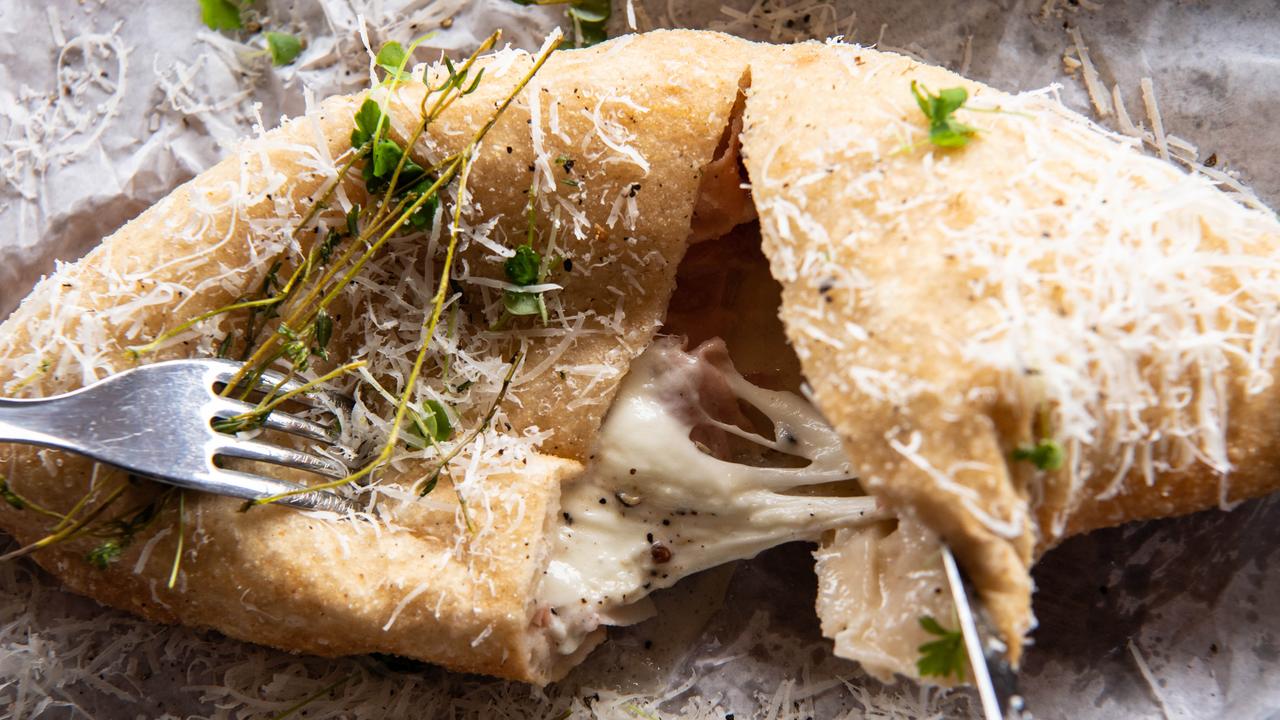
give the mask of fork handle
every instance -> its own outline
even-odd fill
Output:
[[[22,400],[8,399],[0,399],[0,442],[11,442],[67,449],[75,449],[55,434],[49,432],[51,419],[57,411],[55,402],[49,399]]]

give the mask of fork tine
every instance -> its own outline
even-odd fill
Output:
[[[330,443],[334,442],[334,436],[329,428],[319,423],[301,418],[283,411],[278,408],[269,414],[263,423],[263,427],[292,434],[321,442]],[[222,418],[227,418],[251,411],[255,408],[254,404],[228,398],[220,398],[213,415]]]
[[[209,473],[207,479],[221,486],[221,494],[237,497],[248,500],[261,499],[299,489],[304,486],[289,482],[238,471],[219,468]],[[283,505],[303,509],[322,510],[346,514],[357,509],[351,502],[331,492],[325,491],[317,491],[295,495],[288,495],[275,502]]]
[[[342,478],[348,475],[348,469],[337,460],[261,442],[244,440],[229,442],[215,450],[214,454],[223,456],[270,463],[309,471],[335,478]]]
[[[257,392],[266,393],[276,392],[282,394],[299,390],[305,385],[305,381],[294,378],[285,380],[287,374],[267,368],[257,379],[252,390]],[[354,399],[342,393],[316,388],[312,388],[292,398],[298,402],[316,407],[324,407],[324,400],[333,406],[349,409],[354,406]],[[236,371],[234,369],[219,380],[223,382],[229,381]]]
[[[263,424],[266,428],[280,431],[322,442],[329,443],[334,441],[334,437],[329,428],[318,423],[300,418],[293,415],[276,410],[267,417]]]

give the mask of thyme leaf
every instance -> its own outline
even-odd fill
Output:
[[[967,664],[967,657],[965,652],[963,636],[960,630],[945,630],[932,615],[919,618],[920,625],[926,632],[940,639],[921,644],[917,650],[922,654],[916,662],[917,669],[922,677],[936,676],[944,678],[954,675],[960,681],[964,681]]]
[[[327,356],[326,349],[332,337],[333,329],[333,321],[327,310],[321,308],[317,313],[313,323],[313,334],[315,341],[315,346],[313,349],[317,354],[323,357]]]
[[[11,506],[15,509],[22,510],[26,508],[27,504],[25,500],[10,488],[6,478],[0,475],[0,497]]]
[[[453,435],[454,430],[444,406],[438,401],[434,399],[427,399],[421,412],[410,410],[410,424],[406,432],[411,440],[409,444],[424,447],[430,444],[446,441]]]

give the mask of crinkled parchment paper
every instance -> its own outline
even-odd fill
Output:
[[[491,717],[589,717],[934,717],[968,714],[968,698],[868,681],[854,665],[834,659],[817,633],[808,549],[792,546],[701,576],[661,597],[667,619],[620,632],[566,682],[544,691],[379,658],[320,659],[293,656],[194,630],[153,626],[65,592],[28,562],[0,566],[0,717],[264,717],[328,687],[305,717]],[[110,3],[100,0],[7,0],[0,4],[0,282],[0,317],[58,260],[71,260],[183,181],[210,165],[244,135],[303,111],[310,97],[354,90],[368,81],[367,46],[437,31],[417,58],[434,60],[440,50],[465,51],[498,26],[513,45],[530,47],[564,17],[557,8],[521,8],[506,0],[337,0],[257,2],[247,19],[307,37],[308,49],[290,68],[271,68],[259,51],[261,39],[212,33],[199,23],[195,0]],[[1280,204],[1280,11],[1273,0],[1165,2],[867,0],[859,3],[719,2],[615,0],[615,33],[634,15],[636,27],[711,27],[776,41],[833,35],[916,54],[1015,92],[1060,83],[1062,100],[1113,129],[1124,130],[1117,99],[1138,133],[1158,134],[1144,102],[1141,79],[1148,77],[1172,154],[1234,172],[1266,203]],[[1038,566],[1036,608],[1041,623],[1022,679],[1030,710],[1040,718],[1280,718],[1280,498],[1223,511],[1105,531],[1065,543]],[[1086,91],[1080,46],[1096,71],[1094,103]]]

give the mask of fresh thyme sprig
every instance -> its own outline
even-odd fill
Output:
[[[235,433],[253,429],[262,425],[273,411],[282,404],[294,398],[307,393],[341,376],[366,366],[367,361],[361,360],[348,363],[332,370],[287,392],[276,394],[288,377],[282,379],[264,401],[250,410],[215,422],[212,427],[220,432]]]
[[[46,508],[21,494],[12,487],[5,476],[0,475],[0,499],[2,499],[15,509],[20,510],[30,509],[40,514],[55,518],[61,521],[66,521],[66,516]]]
[[[946,678],[953,675],[960,681],[964,680],[968,663],[962,631],[958,630],[946,630],[931,616],[919,617],[919,624],[926,632],[940,638],[920,645],[917,650],[922,654],[916,662],[917,669],[922,677],[932,676]]]
[[[100,543],[90,550],[86,557],[90,564],[100,569],[104,570],[111,564],[117,561],[125,550],[132,545],[136,538],[154,524],[173,496],[179,492],[176,488],[168,487],[140,506],[133,508],[110,520],[105,521],[88,533],[102,539]]]
[[[28,555],[38,550],[70,539],[88,527],[125,493],[130,484],[126,481],[113,488],[97,506],[82,518],[72,519],[94,494],[92,490],[85,494],[77,504],[55,528],[53,532],[36,541],[0,556],[0,562],[11,560]]]
[[[290,495],[334,488],[358,481],[368,476],[390,459],[409,411],[411,394],[419,379],[449,291],[452,268],[458,245],[462,211],[465,201],[472,162],[479,144],[518,95],[545,63],[560,42],[552,41],[537,57],[518,83],[494,109],[466,146],[442,167],[438,176],[429,189],[416,199],[384,230],[379,238],[347,272],[339,286],[347,284],[378,249],[398,230],[408,222],[409,216],[456,176],[458,180],[457,196],[449,229],[449,238],[430,315],[423,329],[423,339],[411,370],[405,382],[386,441],[377,456],[358,471],[341,479],[247,503],[245,507],[271,503]],[[445,106],[445,97],[454,99],[471,90],[466,84],[466,72],[476,58],[474,54],[464,66],[464,70],[455,71],[449,62],[449,77],[442,86],[441,96],[432,111]],[[411,148],[426,126],[428,112],[406,145]],[[337,294],[337,287],[320,299],[321,308]],[[425,95],[420,108],[425,110],[427,99]],[[404,164],[402,158],[397,173]]]
[[[419,496],[424,496],[430,493],[436,487],[439,477],[447,468],[450,462],[467,446],[479,436],[488,427],[496,413],[498,408],[508,392],[516,371],[523,357],[523,352],[519,352],[512,359],[499,391],[482,420],[472,431],[445,456],[438,462],[436,468],[416,489]]]
[[[358,237],[359,242],[349,244],[345,250],[293,305],[281,325],[291,329],[304,325],[315,312],[325,309],[354,278],[386,242],[429,203],[438,203],[438,193],[456,174],[461,164],[461,154],[451,155],[427,173],[436,179],[424,188],[417,188],[392,206],[393,195],[410,154],[403,152],[388,180],[385,194]],[[420,105],[420,121],[405,146],[412,148],[429,123],[461,96],[474,91],[475,83],[464,87],[470,69],[479,55],[493,48],[501,32],[495,32],[484,41],[458,70],[448,63],[449,75],[438,88],[427,88]],[[381,108],[366,101],[358,114],[365,114],[363,120],[356,118],[357,130],[370,131],[367,136],[353,134],[353,146],[358,140],[357,154],[364,157],[379,142],[389,121]],[[263,368],[281,356],[275,345],[277,338],[271,335],[246,361],[246,367],[237,373],[231,384],[241,383],[252,368]],[[475,137],[483,137],[531,75],[491,114]],[[330,289],[337,274],[350,263],[359,247],[365,247],[364,253]],[[435,103],[429,110],[425,104],[434,95]],[[397,79],[393,77],[391,87],[393,93]],[[377,233],[377,242],[368,242]],[[545,57],[535,64],[540,68]],[[400,62],[407,62],[407,54]]]

